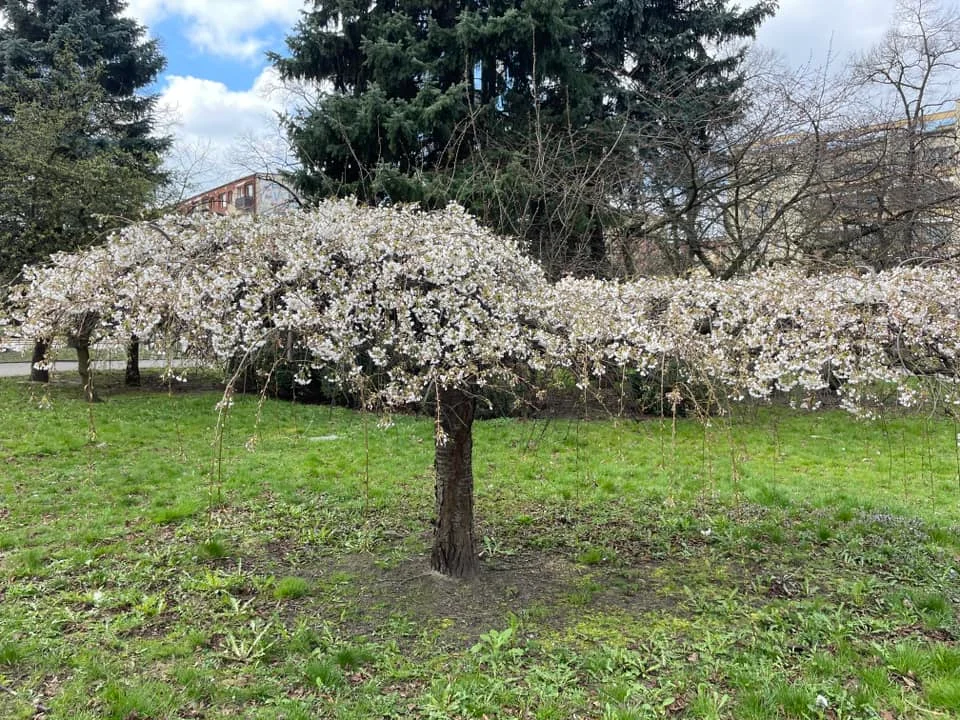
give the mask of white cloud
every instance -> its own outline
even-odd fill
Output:
[[[809,64],[820,66],[830,60],[835,64],[843,64],[851,53],[862,51],[878,41],[892,22],[895,0],[781,0],[779,9],[775,16],[763,24],[758,33],[758,42],[779,52],[794,66]]]
[[[305,6],[304,0],[130,0],[126,13],[148,27],[167,18],[178,17],[183,21],[184,32],[193,46],[210,54],[245,60],[257,58],[268,46],[269,39],[262,32],[271,25],[292,28]]]
[[[233,91],[221,82],[189,76],[167,76],[165,86],[160,94],[159,115],[168,121],[166,132],[173,134],[174,146],[168,164],[176,176],[186,173],[189,186],[185,194],[214,186],[250,172],[272,170],[290,162],[277,114],[295,107],[302,92],[282,84],[275,69],[268,67],[259,74],[248,91]]]

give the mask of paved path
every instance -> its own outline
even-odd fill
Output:
[[[25,377],[30,375],[31,364],[27,362],[0,362],[0,377]],[[94,370],[125,370],[125,360],[93,360],[92,365]],[[55,373],[77,373],[77,361],[57,361],[54,368]],[[140,360],[139,364],[141,369],[147,368],[166,367],[167,362],[163,360]],[[179,366],[179,362],[173,361],[173,367]]]

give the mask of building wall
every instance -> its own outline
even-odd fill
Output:
[[[919,128],[911,129],[905,122],[851,129],[817,138],[797,136],[775,138],[759,148],[755,156],[757,162],[787,156],[793,151],[806,154],[810,160],[796,164],[801,172],[785,170],[779,180],[764,187],[754,198],[748,210],[754,215],[745,226],[760,225],[762,216],[787,207],[770,239],[769,260],[787,259],[799,252],[829,258],[833,252],[860,254],[889,266],[911,256],[942,254],[944,246],[960,244],[956,212],[960,193],[960,104],[951,110],[926,115]],[[792,205],[786,205],[799,189],[804,198]]]
[[[188,198],[179,205],[181,212],[188,214],[199,212],[209,212],[220,215],[238,213],[252,213],[256,214],[274,212],[292,206],[299,205],[298,197],[271,174],[251,174]]]
[[[261,174],[256,176],[256,212],[260,214],[266,214],[300,206],[300,201],[296,194],[292,192],[288,184],[280,182],[279,178],[272,175]]]

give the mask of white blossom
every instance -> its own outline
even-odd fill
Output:
[[[936,382],[946,403],[960,403],[957,365],[960,352],[960,271],[954,266],[816,275],[786,267],[728,281],[699,278],[626,282],[568,278],[549,284],[538,266],[523,255],[515,241],[484,230],[458,206],[427,214],[410,207],[368,208],[349,200],[325,202],[312,211],[266,216],[171,216],[125,228],[103,245],[74,253],[56,253],[46,264],[27,268],[8,300],[7,331],[23,339],[61,341],[95,318],[93,341],[124,343],[132,336],[190,357],[233,363],[265,350],[307,359],[294,376],[298,383],[308,383],[314,370],[333,382],[370,392],[369,405],[393,406],[419,400],[431,385],[470,387],[519,381],[521,369],[567,368],[585,388],[600,381],[616,367],[652,379],[673,362],[686,383],[708,383],[727,399],[766,398],[777,392],[797,392],[802,406],[817,407],[819,394],[836,378],[843,407],[862,412],[886,386],[907,406],[929,397],[922,384]]]

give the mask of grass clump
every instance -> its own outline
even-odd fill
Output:
[[[346,646],[336,650],[333,655],[333,659],[337,666],[345,670],[354,670],[374,660],[374,654],[366,648],[358,646]]]
[[[307,596],[310,592],[311,587],[309,582],[303,578],[295,576],[287,576],[280,579],[277,583],[273,593],[274,597],[279,600],[289,600],[298,599]]]
[[[608,562],[612,559],[614,553],[606,548],[600,547],[591,547],[580,553],[576,558],[577,562],[583,565],[596,565]]]
[[[956,716],[960,713],[960,677],[954,676],[935,678],[928,683],[925,689],[926,698],[932,707],[946,711]]]
[[[22,643],[10,640],[0,641],[0,666],[14,666],[23,661],[29,654],[28,650]]]
[[[128,720],[133,717],[148,718],[160,718],[167,717],[176,705],[174,691],[170,686],[159,682],[143,682],[127,683],[114,680],[107,683],[102,690],[101,696],[103,703],[103,717],[112,720]]]
[[[321,689],[335,689],[344,685],[346,681],[340,666],[332,658],[314,658],[309,661],[304,668],[304,674],[311,687]]]
[[[212,537],[202,542],[198,546],[198,556],[203,559],[214,560],[221,559],[227,557],[230,553],[228,545],[222,538],[216,537]]]

